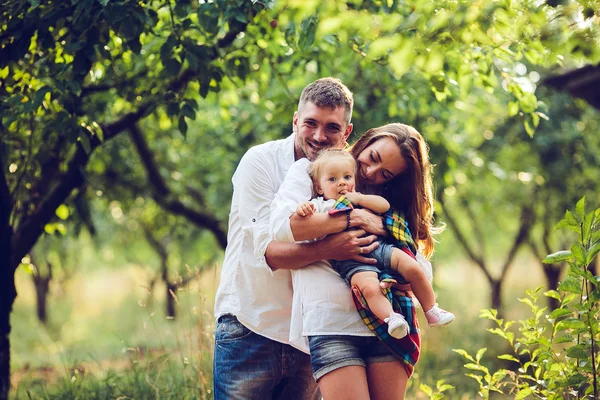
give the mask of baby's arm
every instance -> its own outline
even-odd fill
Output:
[[[312,215],[316,212],[316,208],[314,204],[312,202],[308,201],[303,203],[302,203],[297,206],[296,211],[297,214],[303,217],[308,217]]]
[[[377,195],[363,194],[359,192],[349,192],[344,195],[355,205],[358,205],[379,214],[383,213],[389,210],[390,204],[386,199],[382,197]]]

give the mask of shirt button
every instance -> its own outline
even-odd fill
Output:
[[[254,218],[253,217],[252,222],[256,222],[256,219]]]

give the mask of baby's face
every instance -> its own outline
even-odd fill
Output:
[[[316,187],[317,193],[321,195],[328,200],[333,199],[337,199],[342,195],[354,191],[355,185],[355,164],[352,163],[345,160],[333,160],[323,167],[322,173],[318,180]]]

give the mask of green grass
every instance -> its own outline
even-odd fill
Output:
[[[149,276],[138,265],[100,271],[80,271],[62,288],[54,283],[49,303],[50,321],[47,327],[39,324],[35,318],[33,287],[29,277],[23,270],[17,273],[18,298],[12,316],[12,343],[13,397],[18,398],[86,399],[145,398],[210,399],[212,352],[214,325],[212,314],[214,292],[218,282],[218,271],[210,270],[198,275],[199,279],[177,294],[178,318],[169,321],[164,314],[164,287],[157,285],[151,294],[144,288]],[[439,254],[435,264],[435,285],[439,304],[457,314],[457,320],[446,328],[428,328],[419,310],[423,343],[421,357],[414,376],[409,383],[408,398],[427,398],[418,386],[423,383],[433,387],[441,379],[457,388],[448,394],[448,398],[475,399],[477,387],[473,380],[465,376],[464,360],[451,349],[462,348],[473,354],[479,347],[489,347],[486,357],[491,362],[502,351],[500,342],[485,331],[489,323],[478,318],[479,310],[489,306],[489,287],[483,274],[473,265],[458,258],[448,257],[442,260]],[[526,309],[516,298],[523,297],[525,289],[536,286],[542,282],[537,261],[522,255],[515,263],[505,285],[504,298],[508,317],[515,319],[524,316]]]

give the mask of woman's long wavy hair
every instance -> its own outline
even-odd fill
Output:
[[[390,181],[378,187],[368,187],[367,192],[379,194],[386,198],[395,210],[403,213],[406,219],[413,238],[421,252],[428,258],[434,251],[434,242],[433,235],[442,231],[444,227],[434,227],[434,208],[432,174],[432,166],[429,161],[427,144],[419,132],[411,126],[399,123],[392,123],[379,127],[370,129],[361,136],[354,144],[350,150],[355,159],[370,145],[383,138],[390,138],[395,141],[407,165],[406,170]]]

